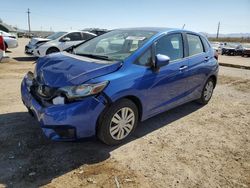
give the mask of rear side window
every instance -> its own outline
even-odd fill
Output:
[[[82,37],[80,32],[75,32],[71,33],[65,36],[64,38],[68,37],[69,39],[70,37],[70,41],[77,41],[82,40]]]
[[[170,60],[171,61],[172,61],[183,58],[183,46],[182,35],[180,34],[172,34],[164,36],[157,41],[156,46],[156,54],[160,54],[169,56]]]
[[[201,40],[199,36],[190,34],[187,34],[187,38],[189,50],[189,56],[190,56],[202,53],[203,52],[204,52],[203,46]]]
[[[84,40],[88,40],[94,37],[95,36],[87,33],[82,33],[82,39]]]
[[[201,37],[205,51],[208,52],[210,47],[211,47],[209,43],[205,38],[206,37]]]

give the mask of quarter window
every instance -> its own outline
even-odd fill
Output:
[[[83,40],[88,40],[94,37],[95,36],[87,33],[82,33],[82,36]]]
[[[146,66],[150,66],[152,61],[152,53],[151,46],[150,48],[146,50],[144,54],[136,61],[136,64]]]
[[[170,59],[170,61],[172,61],[183,58],[183,46],[182,35],[180,34],[169,34],[171,35],[167,35],[159,39],[156,44],[156,55],[158,54],[167,55]]]
[[[187,34],[187,38],[189,50],[189,56],[190,56],[202,53],[203,52],[204,52],[203,46],[199,36],[190,34]]]

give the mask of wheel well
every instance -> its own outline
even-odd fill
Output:
[[[60,50],[58,48],[53,46],[54,47],[51,47],[46,50],[46,54],[47,54],[49,50],[54,49],[58,50],[59,52]]]
[[[143,113],[142,109],[143,111],[141,102],[137,97],[133,96],[126,96],[122,98],[126,98],[132,101],[133,102],[134,102],[138,109],[139,117],[139,121],[140,121],[142,117],[142,111]]]
[[[214,82],[214,87],[215,87],[217,83],[217,79],[215,75],[213,75],[208,78],[210,79],[211,78]]]
[[[142,115],[142,105],[140,99],[135,96],[134,96],[128,95],[130,96],[125,96],[120,98],[113,102],[112,102],[106,106],[102,113],[99,116],[97,120],[96,127],[96,134],[97,132],[99,124],[100,126],[100,121],[105,114],[105,112],[109,106],[113,104],[115,102],[122,99],[128,99],[130,100],[137,106],[139,118],[138,121],[141,121]]]

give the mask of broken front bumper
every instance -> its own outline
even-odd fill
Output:
[[[96,127],[98,118],[101,113],[105,107],[106,101],[105,97],[101,95],[97,97],[92,96],[84,98],[83,100],[66,104],[54,105],[45,106],[35,99],[30,92],[27,83],[26,85],[27,78],[25,77],[22,82],[21,87],[21,92],[22,100],[24,104],[28,109],[30,113],[34,115],[38,121],[43,131],[46,136],[53,140],[75,140],[81,138],[91,137],[96,135]]]

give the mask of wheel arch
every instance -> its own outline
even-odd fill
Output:
[[[106,111],[111,105],[120,100],[125,99],[131,100],[136,106],[138,110],[138,116],[139,114],[138,121],[141,121],[143,112],[143,109],[141,101],[139,98],[133,95],[127,95],[125,96],[120,97],[113,101],[112,102],[109,98],[108,101],[109,101],[106,106],[102,112],[99,116],[96,123],[96,134],[97,132],[99,124],[100,126],[100,121],[105,114]]]
[[[48,51],[52,49],[54,49],[58,50],[59,53],[60,51],[60,49],[59,48],[55,46],[52,46],[48,48],[47,49],[45,53],[47,55],[48,55]]]
[[[214,88],[216,86],[217,82],[217,77],[215,75],[211,75],[208,79],[210,79],[211,78],[214,82]]]

